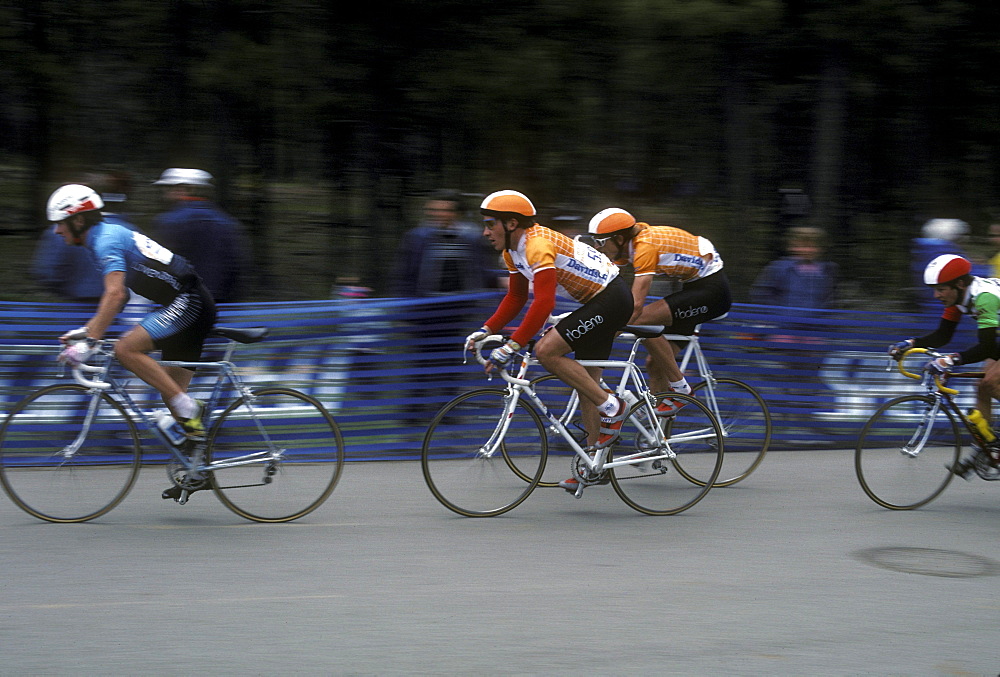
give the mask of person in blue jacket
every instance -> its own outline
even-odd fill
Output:
[[[249,242],[242,225],[208,198],[213,186],[211,173],[199,169],[171,168],[165,170],[154,185],[162,186],[166,198],[171,204],[171,208],[155,217],[153,224],[154,235],[162,245],[187,259],[198,273],[217,302],[233,302],[242,300],[245,295],[249,270]]]
[[[820,260],[823,250],[823,230],[811,227],[798,227],[789,229],[787,243],[788,255],[768,264],[751,287],[751,302],[765,305],[808,308],[827,308],[833,306],[839,271],[836,263]]]

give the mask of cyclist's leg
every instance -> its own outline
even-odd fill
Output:
[[[154,359],[148,353],[156,349],[152,338],[144,327],[136,326],[122,337],[115,346],[115,356],[123,366],[160,393],[164,400],[168,405],[172,398],[184,392],[190,380],[190,374],[185,383],[181,384],[162,366]]]
[[[179,295],[170,306],[158,309],[145,317],[116,345],[116,354],[123,365],[160,393],[174,417],[181,420],[200,417],[200,405],[186,394],[194,371],[177,367],[165,368],[147,354],[154,349],[161,349],[164,361],[199,361],[203,344],[215,321],[216,309],[210,294],[202,285]],[[200,420],[195,427],[200,427]]]
[[[980,411],[987,421],[991,421],[992,405],[992,400],[996,397],[1000,397],[1000,366],[1000,362],[988,358],[984,363],[984,378],[977,384],[977,405]]]

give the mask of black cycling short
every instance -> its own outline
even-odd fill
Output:
[[[633,311],[633,300],[630,286],[620,275],[593,298],[558,323],[555,329],[574,350],[576,359],[591,360],[606,360],[610,355],[616,333],[627,324]]]
[[[697,325],[718,317],[729,311],[732,303],[732,297],[727,277],[724,272],[720,270],[706,277],[689,282],[685,282],[681,291],[665,296],[664,300],[670,308],[674,323],[666,329],[668,334],[693,335]]]
[[[210,292],[203,285],[199,285],[179,294],[170,305],[157,309],[141,320],[140,325],[144,327],[153,339],[154,346],[162,352],[162,359],[170,361],[184,361],[191,362],[200,360],[204,341],[216,322],[216,307]]]

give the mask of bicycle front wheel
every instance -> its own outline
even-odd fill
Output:
[[[210,430],[207,443],[207,459],[213,489],[224,505],[237,514],[252,521],[274,523],[298,519],[317,509],[332,493],[340,477],[344,463],[344,444],[338,425],[322,404],[310,396],[291,389],[276,387],[256,390],[250,399],[239,398],[220,414]]]
[[[958,461],[961,450],[960,426],[950,411],[942,408],[935,397],[927,395],[908,395],[891,400],[880,407],[864,426],[860,434],[855,453],[855,470],[862,489],[877,505],[894,510],[910,510],[925,505],[941,494],[955,476],[947,469]]]
[[[466,517],[486,517],[499,515],[512,509],[525,500],[537,485],[544,472],[548,448],[544,426],[538,414],[522,400],[518,400],[510,417],[504,417],[507,391],[487,388],[462,394],[444,406],[431,422],[424,438],[421,462],[424,478],[433,495],[448,509]]]
[[[623,426],[621,436],[612,450],[609,462],[631,461],[626,464],[611,468],[610,475],[613,487],[623,501],[637,511],[651,515],[672,515],[685,511],[699,502],[713,486],[723,466],[724,452],[723,433],[718,421],[706,405],[692,396],[671,394],[676,399],[683,401],[685,406],[669,421],[652,416],[646,403],[641,401],[633,407]],[[704,478],[704,482],[693,482],[690,477],[692,473]]]
[[[694,387],[692,394],[707,404],[718,420],[725,438],[725,461],[718,480],[714,484],[719,487],[732,485],[748,477],[761,463],[768,449],[772,432],[772,421],[767,404],[754,388],[738,380],[722,378],[713,380],[711,389],[704,380]]]
[[[140,440],[134,423],[119,403],[106,394],[94,392],[80,385],[66,384],[43,388],[16,405],[0,428],[0,481],[4,490],[18,507],[37,518],[51,522],[68,523],[82,522],[102,516],[120,503],[130,491],[139,473],[141,458]]]

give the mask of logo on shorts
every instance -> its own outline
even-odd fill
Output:
[[[704,305],[699,307],[693,307],[675,312],[673,317],[676,319],[685,319],[708,313],[708,307]]]
[[[603,316],[599,315],[595,315],[594,317],[586,320],[581,320],[579,326],[566,330],[566,336],[574,340],[577,340],[604,322]]]

